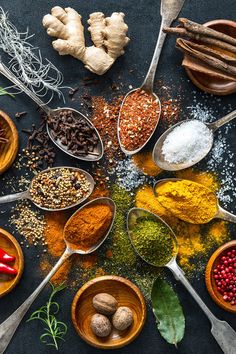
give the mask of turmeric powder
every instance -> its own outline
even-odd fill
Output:
[[[203,224],[208,222],[213,219],[217,212],[217,201],[216,197],[212,191],[208,188],[198,183],[186,180],[179,180],[175,181],[170,181],[159,184],[156,188],[157,196],[157,200],[161,205],[172,213],[172,214],[180,219],[190,223],[199,224]]]
[[[97,244],[99,241],[105,234],[108,230],[111,224],[112,218],[112,212],[109,206],[100,204],[88,206],[80,210],[70,218],[65,227],[64,232],[65,239],[70,243],[78,245],[80,249],[87,250],[91,247]]]

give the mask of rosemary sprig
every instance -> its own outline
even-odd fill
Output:
[[[50,284],[52,288],[52,292],[47,303],[38,310],[32,313],[30,317],[27,322],[33,320],[39,320],[47,327],[43,327],[45,332],[40,337],[41,342],[49,346],[54,346],[58,351],[58,342],[60,339],[64,341],[64,337],[67,332],[67,325],[64,323],[56,319],[55,315],[59,312],[60,308],[59,304],[57,302],[53,301],[56,294],[61,291],[66,287],[63,283],[58,286],[54,286],[51,282]]]
[[[2,87],[0,87],[0,96],[7,95],[13,98],[15,98],[15,96],[7,91]]]

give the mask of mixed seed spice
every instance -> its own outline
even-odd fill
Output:
[[[66,168],[57,168],[44,171],[38,174],[33,180],[30,189],[30,194],[32,199],[35,204],[41,207],[49,209],[61,209],[72,206],[89,195],[90,189],[91,188],[90,183],[82,172]]]

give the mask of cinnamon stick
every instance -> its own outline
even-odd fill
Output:
[[[217,58],[215,58],[207,54],[201,52],[195,49],[189,45],[189,42],[184,40],[185,39],[178,38],[176,42],[176,47],[178,48],[189,55],[195,58],[218,70],[222,71],[235,77],[236,77],[236,67],[233,66],[228,64]]]
[[[236,56],[232,56],[224,52],[220,51],[217,50],[211,47],[201,44],[196,43],[191,41],[185,40],[183,40],[188,46],[201,52],[209,55],[216,58],[227,62],[232,65],[236,65]],[[177,38],[177,40],[176,43],[178,40]]]
[[[236,46],[226,43],[220,40],[205,36],[205,35],[195,33],[191,32],[184,28],[179,27],[175,28],[171,28],[167,27],[162,30],[166,33],[178,35],[185,37],[187,37],[200,42],[211,45],[212,46],[217,47],[232,53],[236,54]]]
[[[184,67],[189,69],[192,71],[196,71],[207,75],[212,77],[221,79],[222,80],[232,81],[236,82],[236,78],[233,76],[229,74],[223,72],[212,67],[196,58],[192,57],[187,54],[184,57],[182,64]]]
[[[233,45],[236,46],[236,39],[232,37],[221,32],[215,30],[206,26],[199,24],[185,18],[179,18],[178,20],[183,27],[189,31],[193,33],[198,34],[220,40]]]

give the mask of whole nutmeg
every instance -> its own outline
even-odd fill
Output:
[[[126,307],[119,307],[113,316],[112,319],[113,326],[118,330],[124,330],[126,329],[132,324],[133,320],[133,314],[130,308]]]
[[[95,335],[99,337],[104,337],[108,336],[111,332],[112,328],[110,320],[105,316],[100,314],[94,314],[91,319],[91,324],[90,322],[91,328],[92,330]]]
[[[93,297],[93,305],[96,310],[100,313],[106,315],[110,315],[114,314],[117,309],[118,305],[117,301],[112,295],[105,293],[100,293]]]

